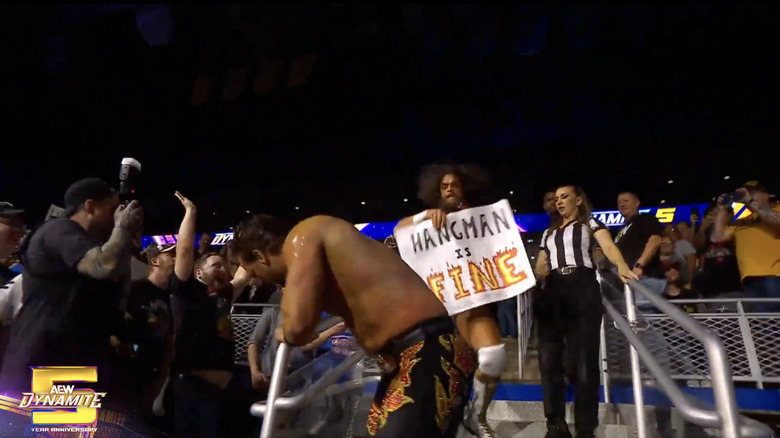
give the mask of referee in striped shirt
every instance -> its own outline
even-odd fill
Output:
[[[599,331],[603,313],[600,291],[591,252],[595,242],[599,244],[607,258],[617,267],[622,280],[637,279],[612,241],[611,236],[605,225],[591,216],[591,207],[583,190],[573,186],[561,186],[555,192],[556,207],[559,214],[543,234],[535,271],[539,279],[546,279],[544,289],[535,304],[535,313],[539,322],[539,364],[541,373],[545,415],[547,419],[547,438],[571,438],[565,418],[565,389],[563,360],[564,338],[569,346],[569,353],[575,365],[575,426],[578,438],[593,437],[598,424],[599,350]]]

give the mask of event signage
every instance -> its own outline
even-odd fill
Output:
[[[691,204],[676,206],[664,206],[640,209],[640,212],[653,215],[663,224],[672,224],[684,221],[690,221],[691,215],[694,210],[698,210],[700,218],[709,204]],[[522,214],[514,215],[514,219],[521,232],[542,232],[549,226],[549,219],[548,214]],[[395,222],[376,222],[356,224],[356,228],[371,238],[382,240],[392,234],[397,221]],[[616,210],[601,210],[592,212],[593,217],[598,219],[610,228],[617,229],[624,225],[624,217]],[[176,235],[166,235],[148,236],[143,238],[143,246],[145,247],[150,244],[171,244],[176,242]],[[213,233],[212,246],[223,246],[234,237],[232,232]],[[735,219],[741,219],[752,214],[744,205],[736,202],[733,206],[735,213]]]
[[[512,211],[508,201],[503,200],[491,205],[467,209],[447,215],[446,224],[440,229],[435,228],[430,220],[396,231],[396,240],[401,257],[425,282],[452,316],[475,307],[514,297],[534,287],[536,281],[517,226],[513,220]]]

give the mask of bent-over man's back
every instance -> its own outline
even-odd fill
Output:
[[[377,360],[384,373],[369,415],[367,430],[370,436],[397,437],[435,437],[454,436],[460,423],[463,406],[467,400],[468,378],[474,369],[474,357],[457,334],[453,323],[443,306],[420,278],[393,251],[361,234],[350,224],[340,219],[324,216],[309,218],[292,227],[272,216],[257,215],[242,222],[236,233],[236,246],[241,266],[251,274],[286,286],[282,302],[284,342],[297,347],[310,341],[322,311],[342,317],[361,346]]]

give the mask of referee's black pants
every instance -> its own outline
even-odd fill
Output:
[[[534,308],[539,324],[539,362],[542,382],[544,410],[548,422],[557,423],[565,422],[566,388],[564,378],[563,350],[565,338],[572,366],[570,376],[575,386],[575,427],[578,434],[592,434],[598,425],[600,326],[603,314],[600,290],[594,271],[586,268],[580,268],[566,276],[554,270],[547,279],[544,290],[539,294]]]

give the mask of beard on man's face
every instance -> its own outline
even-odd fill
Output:
[[[448,199],[440,199],[439,208],[445,212],[450,213],[458,211],[462,204],[462,200],[457,197],[453,197]]]

